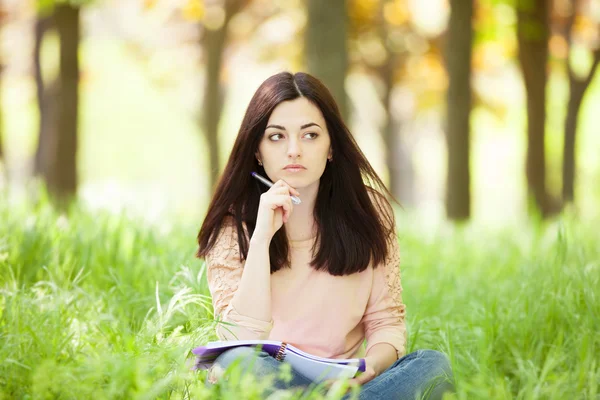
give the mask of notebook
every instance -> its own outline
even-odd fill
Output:
[[[291,365],[293,369],[307,378],[317,383],[330,379],[352,378],[359,372],[364,372],[366,367],[364,358],[344,359],[334,359],[321,357],[309,354],[291,345],[281,341],[261,340],[239,340],[235,341],[221,341],[211,342],[204,346],[197,347],[191,351],[197,356],[195,369],[208,369],[219,355],[229,349],[240,346],[262,348],[262,351],[266,352],[279,361],[285,361]]]

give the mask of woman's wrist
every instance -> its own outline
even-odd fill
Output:
[[[381,371],[382,373],[380,366],[378,365],[376,357],[368,356],[366,356],[365,359],[365,364],[370,367],[372,368],[375,373],[376,376],[380,375]]]
[[[252,236],[250,240],[250,245],[264,246],[268,246],[270,245],[271,237],[255,231]]]
[[[397,353],[395,348],[391,344],[387,343],[378,343],[372,347],[368,353],[365,358],[366,365],[372,367],[377,376],[379,375],[392,365],[397,359]]]

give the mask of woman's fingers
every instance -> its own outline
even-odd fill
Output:
[[[278,208],[282,208],[282,222],[286,224],[293,210],[293,206],[290,195],[299,195],[298,191],[282,180],[278,180],[269,190],[261,195],[261,197],[266,196],[267,202],[272,210],[277,210]]]
[[[283,180],[278,180],[271,189],[280,190],[280,188],[286,188],[290,192],[288,193],[298,196],[301,194],[298,191]]]
[[[287,222],[288,219],[293,209],[293,205],[290,196],[287,194],[276,194],[273,196],[272,207],[274,210],[280,207],[283,209],[283,222]]]

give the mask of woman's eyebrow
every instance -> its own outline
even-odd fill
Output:
[[[316,126],[320,128],[321,128],[319,125],[313,122],[312,122],[305,124],[300,127],[301,130],[312,126]],[[264,129],[273,128],[274,128],[278,129],[286,131],[285,127],[284,127],[280,125],[275,125],[271,124],[273,125],[269,125]]]

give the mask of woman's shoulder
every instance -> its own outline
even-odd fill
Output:
[[[221,240],[224,239],[228,239],[231,241],[238,242],[238,224],[237,220],[233,214],[229,213],[223,217],[222,221],[219,227],[219,231],[218,236]],[[248,229],[245,223],[242,220],[242,228],[244,233],[248,236]]]
[[[231,264],[233,260],[240,261],[240,249],[237,224],[235,217],[231,215],[225,215],[215,232],[216,238],[210,249],[207,253],[207,261],[211,264],[218,264],[227,265]]]

